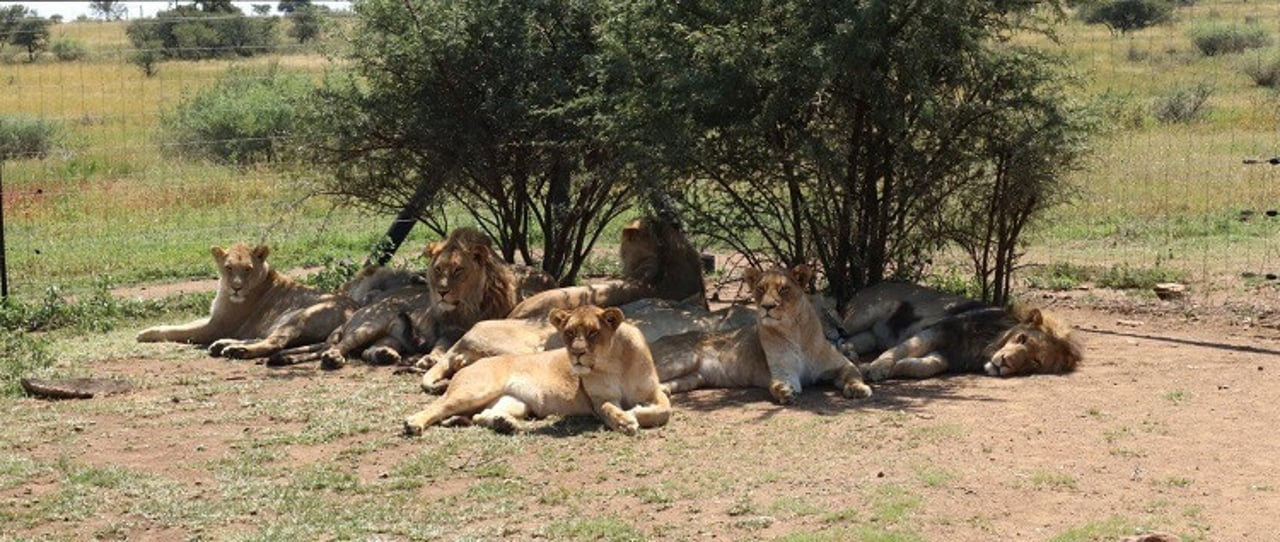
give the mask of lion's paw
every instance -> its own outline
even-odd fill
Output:
[[[214,342],[209,345],[208,350],[209,354],[214,357],[220,357],[224,355],[224,350],[229,346],[238,342],[237,340],[231,339],[221,339]]]
[[[395,365],[401,363],[401,355],[395,349],[384,346],[370,348],[364,352],[363,357],[367,362],[377,365]]]
[[[891,375],[895,362],[891,359],[878,359],[863,368],[862,374],[867,381],[878,382],[888,379]]]
[[[508,435],[516,433],[518,429],[516,421],[511,417],[507,415],[482,413],[475,416],[472,420],[476,423],[489,428],[497,433]]]
[[[239,344],[231,344],[233,345],[228,345],[221,350],[221,356],[231,359],[244,359],[252,357],[249,350],[245,345]]]
[[[417,436],[422,434],[425,427],[411,418],[405,420],[403,430],[404,435],[409,436]]]
[[[639,430],[639,423],[634,414],[623,410],[613,403],[604,403],[601,409],[608,425],[615,430],[629,436],[633,436],[637,434]]]
[[[784,405],[788,405],[793,403],[796,395],[792,388],[788,383],[780,381],[774,381],[770,386],[770,393],[777,403]]]
[[[342,353],[335,348],[331,348],[321,354],[320,367],[325,370],[335,370],[342,369],[346,364],[346,360]]]
[[[862,381],[854,380],[850,380],[843,385],[842,394],[848,398],[868,398],[872,396],[872,391],[870,387]]]

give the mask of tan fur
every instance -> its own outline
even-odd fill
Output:
[[[299,284],[274,270],[266,261],[269,251],[265,244],[252,248],[242,242],[225,249],[215,246],[211,250],[220,274],[219,286],[210,310],[210,316],[184,325],[162,325],[143,330],[136,336],[139,342],[173,341],[209,345],[210,354],[236,358],[264,357],[289,346],[322,340],[347,319],[355,309],[355,303],[345,295],[323,293]]]
[[[428,280],[422,273],[408,269],[394,268],[371,264],[365,266],[349,280],[339,287],[338,291],[346,294],[360,306],[366,306],[387,294],[406,286],[417,285],[425,286]]]
[[[681,231],[673,225],[656,219],[635,220],[623,229],[620,247],[622,279],[598,284],[562,288],[546,291],[532,296],[518,304],[507,317],[515,319],[542,319],[555,308],[566,309],[588,304],[600,306],[618,306],[644,298],[658,298],[680,301],[692,298],[706,307],[705,292],[699,255]]]
[[[1038,309],[1016,310],[988,306],[976,301],[915,285],[888,283],[869,287],[854,297],[845,326],[851,353],[863,354],[869,352],[877,357],[861,368],[869,381],[878,381],[891,378],[923,379],[946,373],[972,372],[998,376],[1072,372],[1083,358],[1082,349],[1068,328]]]
[[[640,331],[624,320],[624,315],[618,307],[605,309],[588,305],[569,310],[557,309],[548,317],[568,347],[540,353],[485,358],[459,371],[443,396],[405,421],[405,433],[418,434],[426,427],[460,416],[473,416],[472,421],[502,432],[515,431],[521,420],[531,417],[584,415],[594,414],[612,429],[632,436],[638,429],[665,425],[670,418],[670,401],[660,386],[651,355]]]
[[[757,309],[757,324],[729,332],[684,334],[661,339],[650,345],[661,379],[671,393],[707,387],[763,387],[780,404],[791,404],[806,385],[832,380],[845,397],[869,397],[872,391],[863,381],[858,369],[825,338],[820,316],[801,285],[808,283],[812,273],[807,266],[801,265],[788,272],[777,268],[766,271],[748,268],[743,280],[750,286]]]
[[[505,319],[479,322],[438,359],[424,358],[424,364],[429,366],[422,378],[422,388],[429,393],[442,393],[454,372],[477,360],[490,356],[532,353],[561,347],[560,337],[553,326],[546,321],[522,319]],[[626,304],[621,308],[628,316],[628,321],[640,329],[649,344],[665,336],[698,331],[704,332],[734,329],[754,323],[754,314],[743,306],[733,306],[712,312],[698,305],[648,298]]]
[[[515,302],[516,283],[514,274],[493,250],[488,237],[473,228],[457,228],[443,241],[430,244],[423,253],[431,259],[425,286],[412,283],[383,294],[369,305],[361,308],[323,344],[311,345],[284,352],[269,361],[274,365],[284,365],[320,359],[323,368],[336,369],[344,366],[349,355],[358,350],[365,361],[380,364],[397,364],[410,354],[435,351],[436,356],[441,355],[476,322],[505,316]]]

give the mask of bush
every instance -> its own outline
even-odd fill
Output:
[[[1194,86],[1184,87],[1179,87],[1169,94],[1156,99],[1153,108],[1153,114],[1161,123],[1188,123],[1197,121],[1204,117],[1208,110],[1207,103],[1214,91],[1212,85],[1203,82]]]
[[[250,56],[272,52],[275,48],[277,17],[248,17],[232,5],[229,11],[224,11],[215,3],[209,3],[210,11],[206,11],[197,5],[180,5],[172,10],[158,12],[154,18],[138,19],[126,26],[126,33],[135,49],[157,49],[162,58],[187,60],[241,56]]]
[[[1247,75],[1259,86],[1280,89],[1280,49],[1273,49],[1265,52],[1258,52],[1250,57],[1243,65],[1242,71]]]
[[[275,161],[279,156],[281,138],[291,135],[297,122],[297,107],[314,87],[306,74],[287,73],[273,66],[263,69],[232,68],[213,85],[183,98],[174,111],[161,115],[161,140],[180,156],[239,164],[249,164]]]
[[[1196,46],[1205,56],[1215,56],[1225,54],[1238,53],[1246,50],[1265,47],[1270,45],[1272,40],[1267,30],[1259,25],[1231,25],[1216,23],[1197,25],[1191,32],[1191,39]]]
[[[76,39],[64,37],[61,37],[54,40],[50,49],[59,61],[75,61],[84,59],[89,54],[83,43]]]
[[[0,397],[12,397],[20,395],[22,391],[19,380],[53,364],[53,358],[49,351],[49,340],[42,338],[34,337],[24,332],[12,330],[0,330]]]
[[[1082,7],[1079,14],[1081,20],[1088,24],[1104,24],[1114,33],[1125,34],[1130,31],[1141,29],[1170,21],[1172,17],[1173,6],[1167,0],[1111,0],[1088,4]]]
[[[60,126],[51,120],[18,115],[16,116],[0,116],[0,160],[8,159],[37,157],[42,158],[47,155],[61,134]]]
[[[1099,287],[1114,289],[1127,289],[1150,290],[1158,283],[1169,282],[1184,282],[1186,278],[1186,273],[1181,271],[1161,267],[1145,268],[1132,267],[1126,264],[1113,265],[1097,278],[1096,282]]]

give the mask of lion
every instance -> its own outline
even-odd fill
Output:
[[[777,267],[764,271],[751,267],[744,272],[744,280],[750,287],[757,310],[757,324],[725,332],[693,332],[661,338],[650,345],[661,381],[670,393],[706,388],[760,387],[768,389],[775,402],[785,405],[793,403],[805,386],[831,380],[846,398],[866,398],[873,394],[857,368],[826,339],[820,316],[803,287],[812,277],[812,270],[802,263],[788,271]]]
[[[847,350],[857,355],[876,355],[875,359],[862,367],[867,379],[874,382],[892,378],[923,379],[946,373],[984,373],[991,376],[1009,376],[1035,374],[1058,374],[1072,372],[1083,358],[1082,348],[1067,327],[1039,309],[1012,309],[988,306],[978,301],[948,294],[918,285],[898,283],[881,283],[861,290],[850,300],[851,311],[841,327],[850,337]]]
[[[426,285],[428,281],[426,276],[420,272],[402,268],[397,268],[374,264],[368,264],[340,286],[338,291],[347,295],[361,307],[371,304],[387,294],[408,286],[417,285]]]
[[[567,309],[586,304],[609,307],[621,305],[644,298],[658,298],[679,301],[694,299],[707,308],[700,256],[677,226],[654,218],[634,220],[623,228],[620,247],[622,279],[598,284],[568,287],[545,291],[525,299],[513,309],[507,318],[541,320],[555,308]]]
[[[500,355],[525,354],[563,347],[561,337],[550,323],[525,320],[503,319],[480,322],[460,338],[439,360],[432,360],[422,379],[422,388],[428,393],[441,393],[448,386],[450,377],[461,368],[479,359]],[[621,306],[629,322],[640,330],[649,343],[666,336],[695,331],[704,332],[733,329],[749,325],[755,321],[753,312],[738,304],[715,311],[708,311],[698,304],[673,302],[665,299],[646,298]]]
[[[345,295],[324,293],[300,284],[273,269],[266,260],[271,250],[264,244],[252,248],[242,242],[227,248],[213,246],[211,251],[219,271],[219,285],[208,317],[182,325],[162,325],[141,330],[135,339],[140,342],[170,341],[207,345],[211,355],[232,358],[253,358],[266,356],[290,346],[323,340],[355,311],[355,302]]]
[[[380,298],[361,308],[323,343],[290,350],[272,358],[269,363],[273,365],[285,365],[320,359],[322,368],[335,369],[345,366],[348,355],[359,350],[363,359],[375,364],[398,364],[408,355],[434,351],[440,356],[477,321],[504,317],[515,304],[517,285],[515,276],[493,249],[489,238],[477,229],[456,228],[444,241],[429,244],[424,252],[431,262],[428,268],[426,285],[409,284],[382,294]]]
[[[566,347],[538,353],[484,358],[460,370],[446,392],[425,409],[407,418],[404,427],[406,434],[420,434],[426,427],[452,419],[453,423],[473,422],[504,433],[519,430],[521,420],[531,417],[587,415],[594,414],[610,428],[628,435],[635,435],[639,429],[663,426],[669,421],[671,410],[669,398],[661,388],[651,355],[641,332],[626,321],[622,309],[585,305],[572,309],[554,309],[548,319],[561,336]]]

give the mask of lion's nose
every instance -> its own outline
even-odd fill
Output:
[[[768,311],[773,309],[777,307],[777,303],[773,302],[760,302],[760,307]]]

